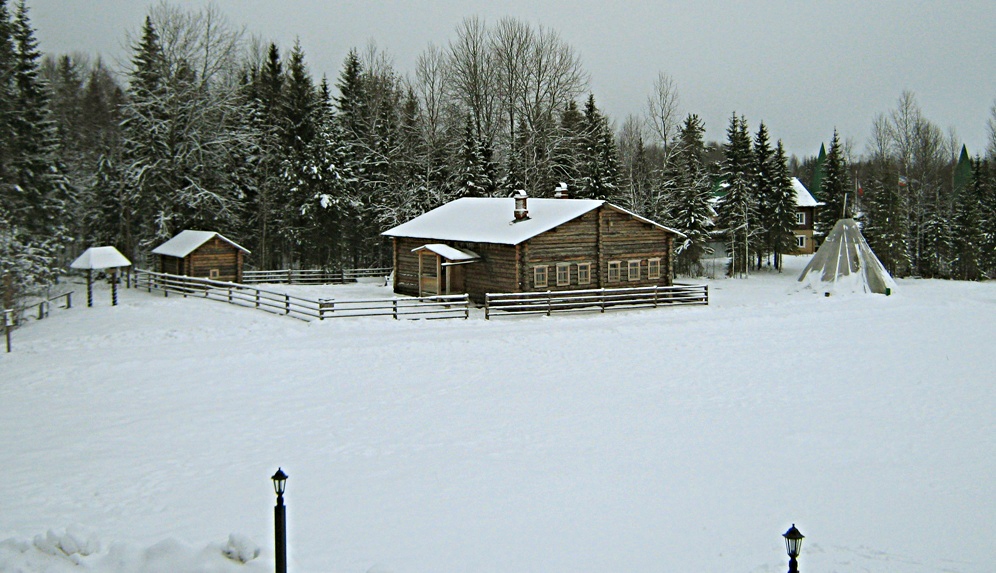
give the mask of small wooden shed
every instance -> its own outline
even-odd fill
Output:
[[[151,251],[158,256],[157,269],[161,273],[207,278],[221,281],[242,282],[244,258],[250,251],[218,233],[207,231],[185,230]]]

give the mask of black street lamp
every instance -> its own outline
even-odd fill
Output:
[[[283,500],[283,496],[286,486],[286,481],[288,477],[279,467],[276,473],[272,477],[275,492],[277,496],[276,505],[274,509],[275,527],[275,553],[276,573],[287,573],[286,547],[286,519],[285,506]]]
[[[797,558],[800,554],[802,542],[804,537],[794,524],[783,536],[785,538],[786,550],[789,557],[789,573],[798,573],[798,567]]]

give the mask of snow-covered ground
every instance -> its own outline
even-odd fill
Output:
[[[77,305],[14,332],[14,353],[0,356],[0,572],[259,572],[273,570],[272,487],[269,478],[280,465],[288,474],[289,566],[291,572],[576,572],[641,571],[776,573],[787,569],[781,534],[794,522],[806,536],[799,567],[805,572],[990,573],[996,562],[994,538],[996,455],[996,284],[903,280],[895,295],[824,296],[793,292],[794,280],[805,261],[793,259],[789,272],[710,282],[711,306],[502,320],[394,321],[388,318],[355,318],[308,323],[215,302],[123,290],[118,308],[100,291],[93,308]],[[366,286],[322,288],[320,296],[364,296],[384,290]]]

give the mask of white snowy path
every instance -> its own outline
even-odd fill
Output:
[[[118,308],[100,291],[92,309],[79,306],[14,332],[15,353],[0,355],[0,572],[272,571],[272,473],[281,465],[290,476],[287,488],[291,572],[577,572],[642,571],[776,573],[787,568],[781,534],[794,522],[806,536],[800,568],[811,572],[982,573],[993,572],[996,456],[996,283],[901,281],[894,297],[790,294],[795,272],[710,282],[711,306],[585,315],[416,322],[374,318],[307,323],[214,302],[125,290]],[[232,533],[248,537],[262,549],[258,559],[240,566],[219,556]],[[51,540],[89,540],[90,547],[68,556],[43,541],[51,529]]]

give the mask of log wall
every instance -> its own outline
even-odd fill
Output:
[[[600,271],[605,280],[601,286],[606,288],[632,286],[668,286],[672,285],[673,269],[672,257],[674,234],[651,224],[636,219],[628,214],[603,205],[602,210],[601,245],[601,266]],[[639,281],[626,281],[627,260],[641,260],[641,277]],[[608,283],[607,269],[609,261],[620,261],[622,265],[622,276],[619,282]],[[661,258],[661,278],[649,280],[647,267],[649,258]]]

